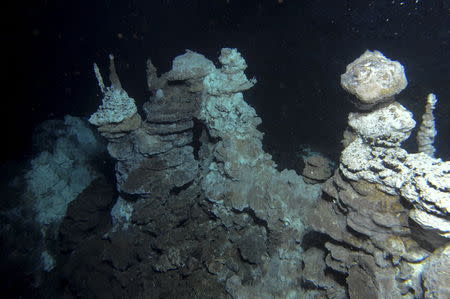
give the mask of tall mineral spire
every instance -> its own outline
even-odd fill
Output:
[[[433,146],[435,135],[436,137],[437,132],[435,128],[435,119],[433,113],[435,106],[437,102],[437,98],[435,94],[430,93],[427,98],[427,103],[425,108],[425,112],[422,117],[422,122],[420,126],[416,137],[418,145],[418,151],[426,154],[431,157],[434,157],[435,149],[434,144]]]

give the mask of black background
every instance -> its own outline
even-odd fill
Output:
[[[450,0],[419,1],[303,0],[229,0],[81,1],[21,1],[12,8],[4,8],[3,15],[4,28],[3,43],[6,80],[3,87],[3,114],[1,126],[6,144],[2,160],[21,160],[29,156],[32,130],[39,123],[50,118],[60,118],[67,114],[86,117],[93,113],[100,102],[99,90],[92,69],[92,63],[97,62],[106,75],[108,53],[116,55],[117,68],[124,87],[140,106],[148,97],[145,81],[145,60],[150,57],[161,73],[169,70],[173,58],[188,49],[199,52],[215,62],[222,47],[235,47],[242,53],[249,66],[246,74],[258,78],[258,84],[245,94],[245,98],[257,111],[264,123],[259,128],[266,133],[264,142],[267,149],[279,159],[290,155],[305,143],[336,160],[341,149],[340,141],[348,113],[354,109],[339,84],[340,74],[345,71],[345,66],[363,53],[366,49],[379,50],[389,58],[400,61],[405,67],[409,83],[408,87],[397,99],[415,114],[415,119],[420,121],[428,92],[435,92],[440,100],[436,113],[438,132],[437,143],[438,155],[448,160],[450,156],[450,16]]]

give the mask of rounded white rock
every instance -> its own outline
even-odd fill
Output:
[[[358,100],[354,102],[357,107],[361,109],[370,109],[379,103],[393,101],[393,96],[401,92],[407,85],[407,79],[403,67],[399,62],[390,60],[384,56],[380,51],[371,51],[367,50],[364,54],[348,65],[345,73],[341,75],[341,86],[347,91],[356,96]]]

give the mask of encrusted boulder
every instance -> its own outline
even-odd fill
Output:
[[[415,121],[413,120],[412,113],[398,103],[394,102],[389,105],[371,112],[365,113],[350,113],[348,119],[348,125],[358,135],[371,145],[387,147],[391,147],[398,146],[410,136],[411,131],[415,126]]]
[[[381,103],[393,100],[393,96],[401,92],[407,86],[407,81],[403,66],[399,62],[390,60],[384,56],[380,51],[371,51],[367,50],[363,55],[347,66],[346,71],[341,77],[341,86],[346,90],[358,98],[354,102],[357,107],[361,109],[370,109]]]

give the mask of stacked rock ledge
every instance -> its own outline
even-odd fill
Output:
[[[356,95],[355,103],[358,108],[369,111],[350,113],[348,120],[349,127],[345,134],[344,149],[342,153],[338,170],[323,186],[324,195],[317,203],[314,213],[308,218],[312,228],[311,233],[322,239],[323,264],[334,273],[345,286],[349,298],[448,298],[450,293],[449,283],[450,273],[446,270],[441,271],[442,266],[436,264],[436,260],[442,260],[450,247],[450,162],[433,158],[425,153],[411,154],[401,148],[401,143],[407,139],[415,125],[411,112],[395,101],[393,97],[407,85],[401,64],[389,60],[378,51],[372,52],[368,51],[348,66],[341,83],[346,90]],[[307,264],[309,255],[312,248],[306,251]]]

